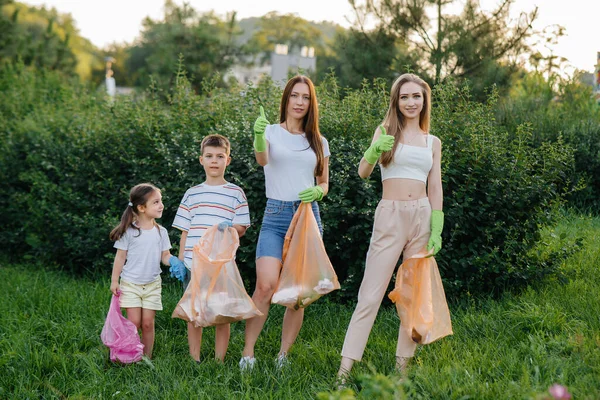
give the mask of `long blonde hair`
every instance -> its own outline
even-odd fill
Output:
[[[395,140],[393,148],[389,151],[382,154],[380,161],[385,168],[391,163],[397,147],[400,141],[402,131],[405,126],[405,117],[400,111],[399,107],[400,89],[405,83],[412,82],[421,86],[424,100],[423,107],[420,113],[419,124],[420,128],[425,132],[429,132],[430,125],[431,105],[431,90],[428,84],[422,79],[416,75],[411,73],[406,73],[398,77],[392,86],[390,96],[390,104],[382,124],[386,128],[387,134],[394,136]]]

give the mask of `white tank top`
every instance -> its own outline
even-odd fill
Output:
[[[427,135],[427,147],[422,147],[399,144],[396,149],[392,162],[386,167],[380,165],[382,181],[392,178],[399,178],[419,180],[426,183],[428,175],[433,165],[433,135]]]

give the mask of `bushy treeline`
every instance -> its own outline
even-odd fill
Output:
[[[142,99],[119,98],[113,102],[53,72],[36,72],[20,66],[4,67],[0,72],[0,125],[1,139],[0,166],[2,251],[15,257],[45,262],[76,273],[91,272],[108,276],[114,252],[107,236],[127,204],[129,187],[148,180],[162,188],[165,211],[161,223],[170,229],[173,243],[178,243],[179,235],[170,227],[180,199],[187,188],[203,181],[203,171],[198,162],[200,140],[208,133],[221,133],[231,138],[233,159],[225,177],[245,189],[250,205],[253,225],[242,241],[237,260],[244,278],[254,280],[254,253],[265,201],[263,172],[255,161],[252,149],[252,125],[262,104],[271,123],[277,119],[281,90],[269,81],[256,86],[220,88],[213,82],[205,80],[200,96],[192,91],[183,73],[178,75],[176,85],[166,105],[151,87]],[[535,145],[536,132],[524,124],[508,131],[495,120],[496,96],[492,94],[485,105],[470,100],[467,89],[448,83],[435,89],[432,133],[440,137],[443,144],[443,174],[446,221],[443,234],[444,246],[437,259],[449,294],[485,292],[524,284],[553,272],[561,259],[557,254],[538,255],[530,250],[538,243],[540,228],[550,220],[554,204],[560,203],[571,189],[575,163],[573,149],[561,140]],[[384,82],[376,81],[357,90],[342,89],[333,76],[318,86],[321,132],[328,138],[332,154],[330,168],[330,194],[321,202],[325,247],[342,282],[341,297],[355,298],[361,278],[376,205],[382,193],[378,170],[369,180],[363,181],[357,175],[358,162],[387,107],[388,95]]]
[[[578,76],[566,79],[554,74],[549,80],[537,73],[523,76],[511,90],[509,96],[502,101],[497,111],[499,122],[512,132],[521,124],[528,124],[532,133],[534,146],[540,146],[548,142],[558,143],[563,142],[568,144],[575,150],[575,174],[571,180],[582,183],[586,186],[572,194],[568,199],[575,205],[599,210],[600,204],[600,106],[593,95],[591,86],[582,84]]]

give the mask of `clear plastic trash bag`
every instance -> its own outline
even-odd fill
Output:
[[[229,323],[262,315],[246,291],[238,269],[235,262],[235,255],[240,242],[237,231],[230,226],[221,232],[216,225],[207,230],[193,249],[193,258],[190,283],[172,314],[172,318],[180,318],[192,323],[197,327],[203,327]]]

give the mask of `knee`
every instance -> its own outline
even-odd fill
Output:
[[[142,331],[153,331],[155,326],[154,318],[150,320],[146,320],[142,321]]]
[[[276,284],[269,282],[260,282],[262,283],[257,283],[255,292],[253,297],[254,297],[259,301],[265,301],[270,300],[274,293],[276,288]]]
[[[365,313],[370,314],[374,313],[378,310],[381,303],[381,299],[379,299],[374,296],[367,295],[365,296],[359,296],[356,311],[359,313]]]

